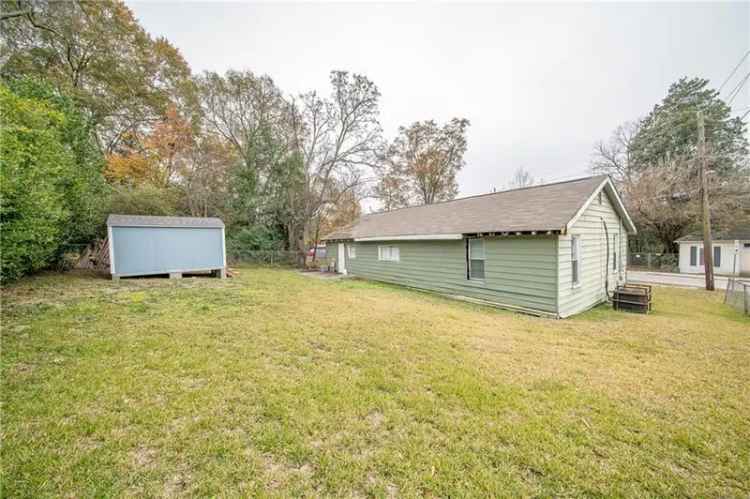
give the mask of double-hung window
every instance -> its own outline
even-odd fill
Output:
[[[485,254],[484,239],[474,238],[467,241],[467,254],[468,268],[467,277],[471,280],[484,280],[485,276]]]
[[[378,259],[381,261],[392,261],[396,262],[400,261],[400,256],[399,247],[395,246],[378,246]]]
[[[581,256],[580,245],[580,235],[573,235],[571,238],[571,267],[572,285],[576,286],[580,285],[580,267],[581,261],[580,254]]]
[[[356,248],[353,244],[349,244],[348,246],[347,244],[348,258],[352,259],[356,259]]]

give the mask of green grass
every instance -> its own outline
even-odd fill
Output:
[[[45,275],[25,280],[3,292],[2,355],[2,483],[4,496],[134,496],[214,495],[463,496],[637,496],[748,497],[750,490],[750,321],[722,304],[720,293],[657,287],[654,314],[644,316],[615,312],[603,307],[569,320],[541,319],[453,301],[395,287],[354,280],[322,281],[281,269],[243,268],[236,279],[123,280],[119,284],[85,274]]]

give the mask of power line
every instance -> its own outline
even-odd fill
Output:
[[[735,87],[728,97],[727,105],[728,104],[729,105],[739,93],[739,92],[744,85],[748,80],[750,77],[750,73],[747,73],[744,77]]]
[[[720,93],[725,85],[726,85],[745,60],[750,54],[750,50],[748,50],[740,60],[738,64],[736,65],[732,71],[719,88],[718,91]]]

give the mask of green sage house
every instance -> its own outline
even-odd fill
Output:
[[[326,235],[328,258],[333,259],[338,272],[378,281],[389,282],[535,314],[562,318],[584,311],[606,300],[608,291],[625,280],[627,240],[636,230],[611,179],[607,175],[580,179],[463,198],[445,202],[365,215],[350,227]]]

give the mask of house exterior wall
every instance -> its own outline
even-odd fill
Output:
[[[156,274],[202,270],[216,270],[225,268],[223,228],[181,228],[159,227],[111,227],[112,236],[110,242],[114,259],[114,268],[111,273],[119,276]]]
[[[627,233],[621,219],[615,210],[608,196],[603,192],[601,205],[596,196],[576,222],[570,228],[567,234],[558,237],[558,297],[560,317],[566,317],[584,311],[606,300],[605,279],[608,273],[610,291],[625,280],[627,260]],[[580,284],[576,285],[572,282],[571,243],[573,235],[578,235],[580,239]],[[612,266],[614,255],[612,237],[617,234],[617,271],[613,270]],[[602,220],[606,222],[609,235],[610,249],[609,259],[607,259],[607,241]]]
[[[750,252],[750,248],[746,248],[744,245],[750,242],[750,240],[739,240],[739,250],[735,256],[735,241],[714,241],[713,246],[721,248],[721,266],[714,265],[714,272],[718,274],[725,274],[729,275],[743,273],[750,273],[750,268],[743,268],[743,263],[749,259],[743,258],[744,252]],[[700,257],[700,251],[703,247],[703,241],[699,242],[679,242],[679,269],[681,273],[697,274],[701,274],[705,273],[705,267],[701,264]],[[690,265],[690,247],[696,247],[696,266]]]
[[[501,237],[485,238],[485,280],[467,280],[466,240],[445,240],[362,242],[347,242],[356,246],[356,258],[345,257],[347,269],[350,275],[453,295],[483,300],[509,307],[517,307],[557,315],[557,239],[553,237],[532,236],[528,237]],[[399,250],[399,262],[378,260],[378,249],[380,245],[398,246]]]

